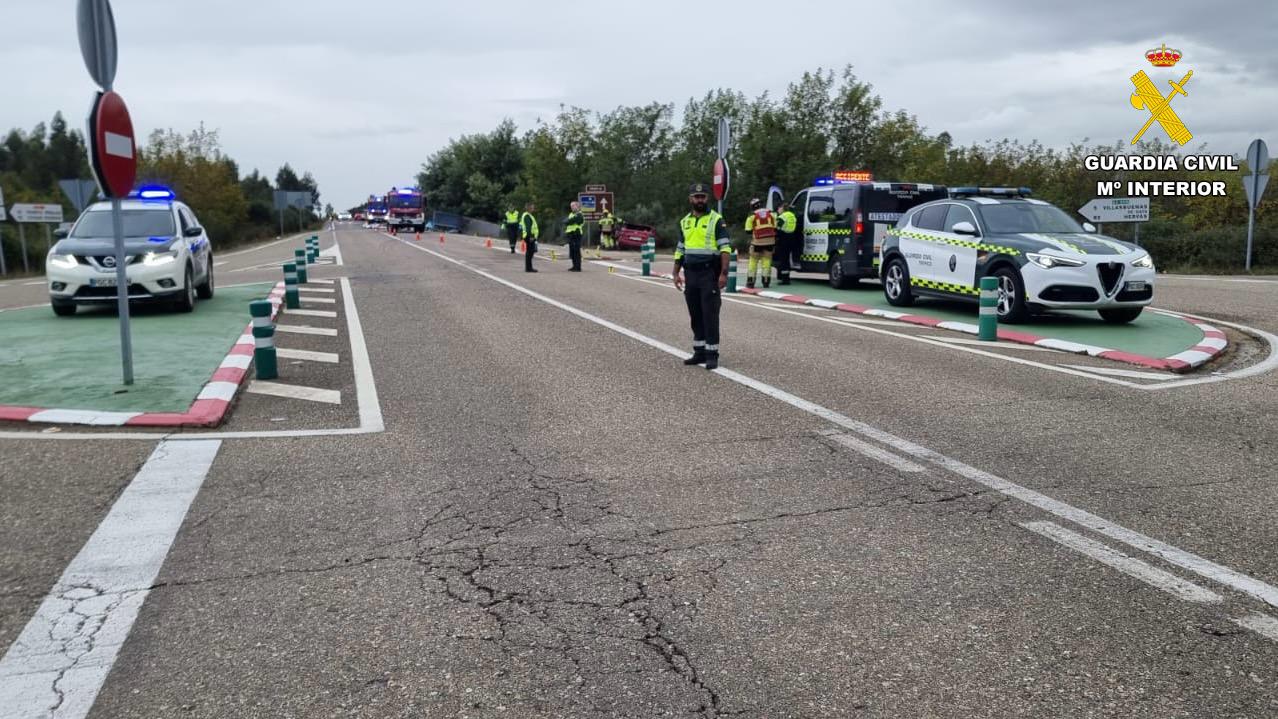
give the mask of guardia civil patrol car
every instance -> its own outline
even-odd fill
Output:
[[[919,205],[904,214],[883,243],[881,277],[887,302],[896,306],[908,306],[920,295],[979,300],[979,278],[990,276],[998,278],[998,314],[1000,321],[1023,322],[1031,313],[1047,309],[1094,309],[1109,323],[1125,323],[1136,319],[1153,298],[1155,267],[1148,253],[1135,245],[1098,234],[1089,222],[1081,225],[1067,213],[1044,201],[1031,198],[1029,188],[990,188],[964,187],[951,189],[949,198]]]

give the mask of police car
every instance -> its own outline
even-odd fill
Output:
[[[979,300],[979,278],[990,276],[998,278],[998,316],[1001,322],[1023,322],[1032,312],[1048,309],[1095,309],[1107,323],[1125,323],[1134,320],[1152,300],[1156,270],[1149,254],[1138,246],[1098,234],[1090,223],[1080,224],[1067,213],[1044,201],[1031,198],[1029,188],[987,188],[965,187],[951,189],[949,198],[920,205],[903,215],[883,245],[881,277],[887,302],[896,306],[908,306],[920,295]]]
[[[797,220],[796,232],[803,238],[800,261],[794,269],[798,271],[825,273],[833,287],[844,289],[854,286],[861,278],[877,278],[880,250],[887,232],[905,211],[921,203],[948,196],[944,186],[921,183],[898,183],[842,180],[834,176],[816,179],[814,185],[798,193],[790,203]]]
[[[180,312],[192,312],[197,299],[211,299],[214,294],[213,252],[208,236],[191,209],[166,188],[144,187],[131,193],[121,204],[129,300],[170,302]],[[79,305],[116,302],[117,275],[111,202],[98,202],[86,209],[65,236],[52,247],[45,264],[52,309],[59,316],[73,315]]]

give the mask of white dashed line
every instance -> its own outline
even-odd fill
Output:
[[[335,318],[338,316],[336,311],[300,309],[286,309],[284,314],[292,316],[302,316],[326,318]]]
[[[278,332],[336,337],[339,332],[335,329],[315,327],[304,325],[290,325],[278,324],[275,329]]]
[[[247,393],[333,404],[341,404],[341,391],[323,389],[265,381],[259,381],[255,380],[250,383],[246,390]]]
[[[291,359],[329,363],[338,363],[340,359],[339,355],[335,353],[318,352],[312,351],[291,349],[279,347],[276,351],[277,357],[285,359]]]
[[[821,434],[844,446],[872,459],[885,463],[902,472],[915,473],[927,471],[925,467],[905,459],[878,446],[868,443],[844,433],[834,430],[822,431]]]
[[[336,300],[331,298],[308,296],[303,295],[300,299],[305,302],[323,304],[335,304]]]
[[[1260,613],[1254,613],[1243,617],[1235,618],[1231,618],[1232,621],[1240,626],[1251,630],[1273,641],[1278,642],[1278,620],[1268,615]]]

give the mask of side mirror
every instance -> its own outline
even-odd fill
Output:
[[[69,234],[69,230],[62,228],[54,229],[53,236],[57,239],[61,240],[66,238]]]
[[[183,233],[184,237],[199,237],[203,232],[203,228],[199,226],[193,226],[185,229]]]
[[[966,221],[962,221],[955,224],[952,228],[953,232],[960,235],[974,236],[978,236],[978,231],[972,223]]]
[[[1096,226],[1089,222],[1083,222],[1082,226],[1085,232],[1090,233],[1095,233],[1097,230]]]

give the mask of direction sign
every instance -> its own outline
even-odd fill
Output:
[[[96,83],[105,91],[111,91],[116,73],[117,61],[117,42],[115,25],[109,0],[78,0],[77,20],[80,49],[88,71]]]
[[[63,207],[59,204],[14,204],[11,209],[11,214],[14,221],[20,223],[46,223],[59,224],[63,222]]]
[[[1145,222],[1149,220],[1150,214],[1150,204],[1148,196],[1135,198],[1100,198],[1092,200],[1083,207],[1079,209],[1079,213],[1089,220],[1096,223],[1123,222]]]
[[[59,185],[63,192],[70,200],[77,211],[83,211],[92,199],[97,188],[96,182],[92,180],[72,179],[59,180]]]
[[[127,107],[121,96],[114,92],[108,91],[97,95],[90,113],[89,130],[91,166],[104,195],[109,198],[125,198],[132,189],[136,178],[137,160],[133,128]]]
[[[607,190],[606,185],[600,184],[591,184],[584,187],[584,192],[591,193],[606,192]]]
[[[292,191],[276,190],[274,193],[274,209],[279,210],[287,209],[291,207],[301,209],[311,209],[314,204],[314,199],[311,191]]]
[[[712,180],[713,191],[715,198],[721,202],[726,196],[729,190],[730,174],[730,169],[726,158],[721,157],[715,161],[714,166]]]
[[[584,220],[592,221],[600,219],[605,212],[615,212],[614,194],[610,192],[599,192],[589,191],[578,194],[578,200]]]

